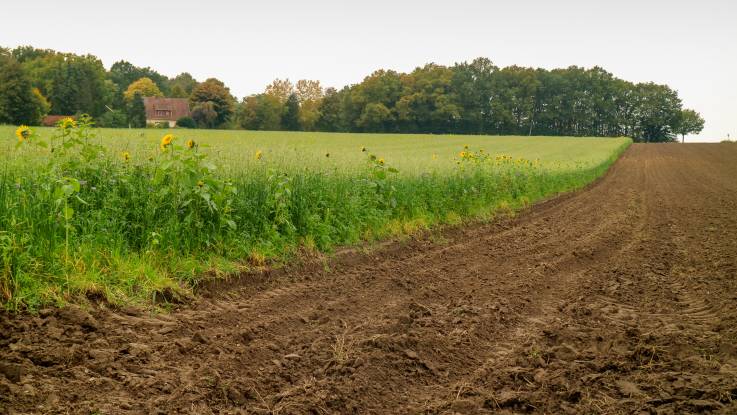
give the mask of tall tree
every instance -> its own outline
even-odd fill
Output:
[[[330,132],[345,131],[348,129],[341,124],[342,96],[335,88],[330,87],[325,90],[324,96],[320,102],[318,111],[319,117],[315,127],[319,131],[326,131]]]
[[[323,89],[319,81],[311,80],[299,80],[296,85],[296,94],[298,98],[300,106],[299,115],[299,120],[302,131],[313,131],[320,117],[320,103],[323,97]]]
[[[272,96],[276,98],[280,103],[285,104],[291,94],[295,92],[293,84],[287,79],[282,80],[277,78],[270,84],[266,87],[265,93]]]
[[[25,72],[21,64],[14,59],[7,50],[0,49],[0,124],[6,123],[13,124],[38,124],[49,108],[48,103],[38,89],[32,87],[31,80]]]
[[[637,125],[634,136],[638,140],[648,142],[665,142],[674,140],[674,130],[679,120],[681,113],[681,102],[676,92],[667,86],[650,83],[636,84],[636,110],[635,114]]]
[[[169,81],[169,85],[171,90],[170,96],[177,98],[189,98],[193,90],[197,85],[197,81],[193,78],[191,74],[184,72]]]
[[[235,110],[235,98],[230,94],[230,90],[225,86],[223,82],[214,78],[209,78],[204,82],[197,85],[194,89],[190,97],[190,101],[193,107],[208,102],[212,102],[213,108],[217,115],[212,127],[225,127],[233,115]]]
[[[111,67],[108,75],[111,80],[116,83],[121,91],[125,91],[132,82],[145,77],[151,79],[165,95],[169,93],[169,81],[167,77],[148,67],[138,67],[124,60],[122,60],[114,63]]]
[[[455,131],[465,133],[480,134],[489,131],[491,119],[492,80],[494,74],[498,69],[488,58],[478,58],[470,63],[465,62],[456,64],[453,68],[452,88],[455,92],[460,110],[460,120]]]
[[[199,102],[192,108],[191,115],[192,119],[197,123],[198,127],[203,128],[214,128],[218,126],[218,113],[216,108],[216,104],[212,101],[208,101],[204,102]]]
[[[128,102],[126,106],[126,115],[128,122],[129,126],[135,128],[141,128],[146,126],[146,116],[145,107],[142,94],[139,92],[134,92],[133,96]]]
[[[282,126],[284,130],[291,131],[298,131],[300,128],[299,115],[300,105],[299,100],[296,93],[292,93],[288,98],[284,106],[284,114],[282,118]]]
[[[411,132],[440,133],[452,132],[461,115],[461,109],[456,100],[456,96],[452,88],[453,71],[441,65],[429,64],[415,70],[411,73],[401,78],[404,85],[403,95],[396,104],[398,119],[402,124],[403,131]]]
[[[159,97],[163,95],[157,85],[149,78],[144,77],[137,80],[130,84],[124,93],[124,98],[128,101],[132,99],[137,93],[144,97]]]
[[[699,113],[690,109],[683,109],[680,113],[673,132],[682,136],[682,143],[685,142],[685,135],[690,134],[699,134],[703,129],[705,122]]]
[[[105,99],[108,94],[105,83],[105,70],[100,59],[90,55],[83,56],[57,53],[44,55],[43,57],[26,61],[23,65],[30,75],[32,82],[51,103],[51,113],[65,115],[83,112],[94,116],[101,115],[105,110]]]
[[[245,97],[239,107],[238,118],[238,125],[242,128],[250,130],[267,130],[272,131],[281,129],[283,105],[274,96],[265,94],[261,94]]]

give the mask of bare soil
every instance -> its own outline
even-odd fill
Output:
[[[104,305],[46,310],[35,316],[0,315],[0,413],[194,413],[198,414],[493,413],[658,413],[737,413],[737,146],[727,144],[633,145],[602,179],[587,189],[537,205],[514,218],[445,230],[384,246],[372,252],[344,252],[323,264],[317,261],[273,272],[256,273],[203,291],[194,301],[168,314],[132,309],[113,309]]]

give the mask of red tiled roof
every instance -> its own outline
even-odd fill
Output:
[[[162,120],[175,121],[182,117],[190,115],[189,100],[182,98],[143,97],[143,99],[146,112],[146,120]]]
[[[76,119],[76,117],[72,115],[47,115],[42,119],[41,124],[44,126],[55,126],[57,123],[63,119],[68,118]]]

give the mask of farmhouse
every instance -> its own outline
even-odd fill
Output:
[[[176,122],[180,117],[190,116],[190,111],[188,99],[180,98],[143,97],[146,115],[146,123],[151,124],[168,123],[169,127],[176,127]]]

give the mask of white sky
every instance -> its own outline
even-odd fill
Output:
[[[439,1],[403,0],[339,1],[248,1],[132,0],[111,2],[87,0],[0,0],[3,17],[0,26],[0,45],[10,47],[25,45],[78,53],[91,53],[101,58],[107,67],[122,58],[138,66],[149,66],[170,77],[187,70],[200,81],[212,76],[223,80],[238,97],[260,92],[273,78],[318,79],[325,85],[338,87],[357,82],[377,68],[408,71],[429,61],[447,65],[485,55],[501,67],[513,64],[547,68],[598,65],[626,80],[663,82],[678,90],[685,106],[701,112],[707,122],[703,133],[692,140],[717,142],[728,134],[737,139],[737,2],[730,0],[569,0]]]

